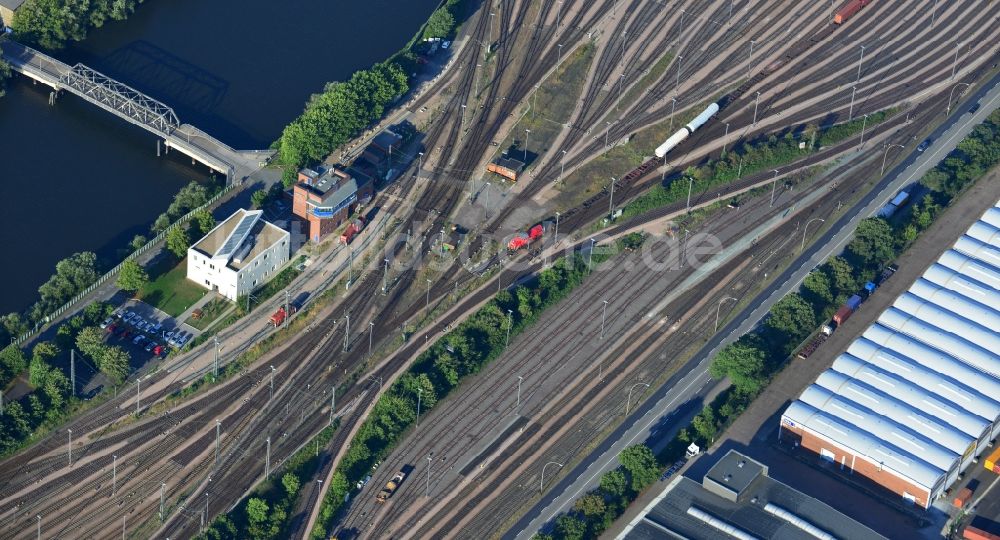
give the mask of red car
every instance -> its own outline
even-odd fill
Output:
[[[162,345],[157,345],[152,351],[155,356],[161,356],[164,351],[164,346]]]
[[[105,330],[106,332],[110,334],[114,333],[117,328],[117,324],[112,324],[108,326],[107,326]]]

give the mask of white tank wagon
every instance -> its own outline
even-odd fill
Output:
[[[718,103],[712,103],[697,116],[686,125],[672,135],[654,151],[657,158],[663,158],[666,154],[691,135],[696,130],[709,121],[720,109]]]

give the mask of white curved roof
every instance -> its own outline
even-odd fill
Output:
[[[995,270],[1000,268],[1000,249],[968,235],[964,235],[957,240],[953,248],[960,252],[989,265]]]
[[[994,305],[995,300],[1000,299],[1000,291],[966,276],[962,275],[947,267],[934,263],[924,274],[923,279],[936,285],[959,293],[974,300],[987,305]]]
[[[948,250],[939,258],[938,262],[943,265],[959,273],[964,274],[995,289],[1000,290],[1000,272],[986,264],[962,254],[955,250]]]
[[[966,233],[966,235],[990,245],[996,246],[1000,246],[1000,228],[992,225],[984,221],[976,221]]]
[[[1000,271],[981,261],[969,257],[958,252],[953,249],[950,249],[942,254],[938,262],[959,273],[964,274],[975,280],[983,283],[1000,291]]]
[[[981,327],[1000,342],[1000,336],[987,330],[991,328],[1000,329],[1000,314],[987,306],[969,301],[954,293],[943,291],[935,295],[933,300],[908,291],[903,293],[894,303],[894,307],[927,321],[936,321],[938,316],[960,319]]]
[[[943,309],[924,320],[891,306],[879,316],[878,322],[886,326],[913,337],[940,349],[954,353],[963,360],[976,359],[973,353],[976,349],[993,350],[1000,350],[1000,336],[966,319],[946,315]],[[975,365],[994,376],[1000,375],[1000,365]]]
[[[862,335],[877,344],[902,353],[906,356],[931,367],[936,371],[947,372],[946,358],[952,357],[995,378],[1000,370],[1000,357],[982,348],[971,344],[957,337],[946,334],[938,340],[942,345],[935,344],[929,336],[921,336],[919,340],[896,332],[889,328],[878,324],[873,324]]]
[[[856,358],[886,372],[892,373],[958,407],[987,420],[995,420],[1000,418],[1000,402],[991,396],[1000,396],[1000,381],[951,357],[942,355],[930,366],[924,365],[915,360],[896,351],[882,347],[863,337],[854,341],[847,350],[847,356]],[[933,365],[939,366],[939,370],[934,370]]]
[[[962,316],[978,321],[975,314],[979,311],[985,309],[990,311],[996,316],[1000,316],[1000,292],[988,288],[972,289],[965,287],[957,287],[953,289],[936,284],[924,278],[918,278],[910,288],[909,292],[923,299],[933,302]],[[989,327],[1000,328],[1000,326],[985,325]]]
[[[785,419],[844,447],[852,450],[896,474],[930,491],[945,472],[927,462],[873,436],[868,433],[801,401],[793,401],[782,415]]]
[[[977,438],[961,432],[941,420],[890,395],[859,382],[848,375],[834,369],[828,369],[818,377],[814,386],[830,394],[860,406],[886,418],[926,440],[947,450],[953,458],[964,453]],[[806,398],[805,391],[800,399],[815,406],[819,406]],[[815,394],[815,390],[805,390],[819,398],[824,397]],[[946,465],[950,467],[951,460]]]
[[[832,369],[907,404],[912,408],[938,417],[942,421],[970,437],[978,439],[989,426],[990,422],[958,407],[950,402],[946,401],[892,373],[881,370],[850,355],[841,355],[834,363]]]
[[[981,221],[984,221],[996,227],[1000,228],[1000,208],[995,206],[986,211],[981,218]]]

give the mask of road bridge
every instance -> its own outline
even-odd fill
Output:
[[[226,176],[231,181],[244,178],[264,165],[273,153],[269,150],[237,151],[192,125],[182,124],[171,107],[81,63],[71,66],[32,48],[7,39],[3,43],[2,58],[10,64],[12,70],[55,89],[49,98],[51,105],[60,91],[66,91],[152,133],[163,140],[168,151],[172,148]]]

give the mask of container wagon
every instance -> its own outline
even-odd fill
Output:
[[[403,481],[407,474],[399,470],[378,494],[376,500],[379,504],[383,504],[393,495],[395,491]]]
[[[985,460],[984,465],[986,469],[995,473],[1000,474],[1000,448],[997,448]]]

